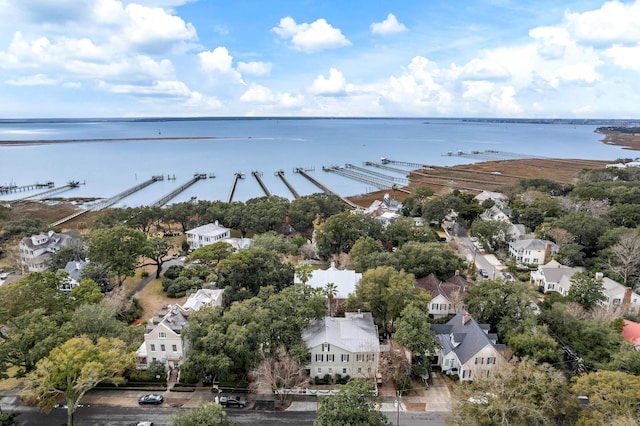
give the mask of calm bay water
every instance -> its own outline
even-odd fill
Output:
[[[529,156],[610,160],[631,156],[629,152],[600,142],[601,135],[594,133],[595,125],[511,123],[490,123],[445,119],[198,119],[194,120],[95,121],[0,121],[0,141],[32,141],[69,139],[182,138],[174,140],[121,140],[105,142],[46,143],[18,145],[0,145],[0,185],[22,185],[51,181],[59,187],[74,179],[86,184],[59,195],[65,197],[110,197],[148,179],[153,175],[175,176],[175,180],[157,182],[123,200],[118,206],[134,206],[152,203],[189,180],[196,173],[215,174],[215,178],[199,181],[170,202],[181,202],[192,198],[227,201],[236,171],[246,175],[237,186],[234,200],[242,201],[265,195],[251,173],[258,170],[271,194],[292,198],[291,194],[274,172],[279,168],[301,195],[319,192],[318,188],[292,170],[297,167],[309,169],[312,176],[341,195],[348,196],[374,191],[375,187],[323,171],[322,166],[353,164],[361,167],[363,161],[378,161],[382,157],[403,161],[442,166],[470,163],[481,160],[445,155],[449,153],[494,150]],[[13,200],[42,190],[0,195],[0,200]],[[382,170],[371,169],[396,177],[402,175]],[[192,137],[212,137],[216,139],[197,140]]]

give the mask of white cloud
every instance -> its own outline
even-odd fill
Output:
[[[198,53],[202,69],[206,71],[215,71],[223,73],[228,73],[233,72],[232,62],[233,58],[225,47],[217,47],[212,51],[206,51]]]
[[[538,27],[529,31],[529,36],[536,41],[537,51],[539,55],[548,60],[561,59],[564,55],[566,48],[575,44],[571,41],[569,33],[565,28],[553,27]]]
[[[474,58],[466,64],[464,66],[461,75],[462,78],[469,80],[504,80],[509,78],[510,76],[509,70],[501,64],[491,60]]]
[[[617,44],[637,43],[640,38],[640,2],[624,3],[615,0],[606,2],[599,9],[578,13],[567,12],[565,18],[567,28],[576,38],[580,42],[598,45],[619,43]]]
[[[283,39],[290,39],[294,49],[306,52],[314,52],[322,50],[335,48],[352,45],[351,43],[342,33],[339,29],[334,28],[324,19],[319,19],[310,24],[307,23],[297,24],[293,18],[286,17],[281,19],[278,27],[272,28],[272,31],[279,35]]]
[[[238,62],[237,69],[240,73],[245,74],[258,76],[262,76],[269,75],[271,71],[272,64],[268,62],[261,62],[254,61],[250,62]]]
[[[34,75],[30,75],[13,79],[6,80],[5,83],[10,85],[21,86],[51,85],[56,84],[60,81],[50,77],[44,74],[36,74]]]
[[[121,94],[140,95],[150,97],[161,97],[182,98],[187,99],[191,97],[192,92],[187,86],[187,85],[180,81],[157,81],[150,85],[113,84],[101,81],[98,86],[104,90],[114,93]]]
[[[370,25],[371,32],[374,34],[379,34],[383,35],[404,32],[408,30],[403,24],[399,22],[394,14],[389,13],[387,17],[384,21],[380,22],[375,22]]]
[[[640,71],[640,45],[629,47],[615,45],[608,49],[603,53],[605,57],[610,58],[614,64],[622,68]]]
[[[247,90],[240,98],[241,102],[254,103],[268,103],[274,101],[274,95],[271,90],[264,86],[257,84],[251,84]]]
[[[340,71],[334,68],[331,68],[329,74],[329,78],[325,78],[323,75],[319,75],[308,89],[309,93],[322,96],[342,96],[346,95],[349,89],[344,76]]]

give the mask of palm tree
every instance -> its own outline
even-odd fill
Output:
[[[325,285],[324,290],[326,297],[327,295],[328,301],[328,307],[329,317],[333,316],[332,307],[332,303],[334,298],[337,293],[337,287],[334,283],[330,282]]]
[[[307,263],[300,263],[295,269],[295,273],[303,284],[307,285],[305,284],[308,282],[312,275],[313,271],[312,267]]]

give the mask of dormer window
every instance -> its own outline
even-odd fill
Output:
[[[328,343],[323,343],[322,347],[322,351],[325,352],[329,352],[330,350],[330,344]]]

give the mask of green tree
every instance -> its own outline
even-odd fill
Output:
[[[48,315],[45,309],[39,308],[24,313],[16,317],[11,318],[0,331],[0,337],[3,341],[0,345],[0,371],[4,374],[11,365],[19,368],[19,374],[27,373],[34,369],[37,362],[48,355],[51,350],[73,336],[71,327],[63,325],[65,319]]]
[[[87,262],[81,272],[81,279],[83,280],[88,279],[96,283],[104,294],[112,289],[111,281],[109,276],[109,272],[106,266],[98,262]]]
[[[262,247],[268,250],[277,252],[283,256],[296,255],[298,252],[298,248],[294,243],[291,238],[288,238],[281,234],[277,233],[274,230],[256,235],[253,238],[252,246]]]
[[[413,355],[425,356],[429,353],[434,353],[438,345],[435,334],[430,328],[428,314],[425,312],[424,307],[414,303],[409,303],[402,311],[400,317],[395,323],[395,330],[394,339],[403,346],[411,351]]]
[[[70,324],[73,326],[75,336],[85,336],[96,342],[100,337],[111,338],[121,338],[125,333],[126,324],[117,319],[116,314],[116,308],[94,304],[85,304],[79,306],[73,313]]]
[[[71,289],[69,293],[70,296],[76,306],[84,304],[98,304],[104,297],[100,287],[93,281],[89,279],[82,279],[78,285]]]
[[[554,258],[556,260],[564,265],[569,266],[580,266],[585,264],[585,258],[584,247],[579,244],[575,243],[569,243],[561,246]]]
[[[457,384],[453,397],[452,424],[468,426],[501,425],[555,425],[557,419],[568,406],[568,386],[563,375],[548,364],[537,364],[531,359],[514,360],[503,366],[488,377],[481,375],[476,376],[472,382],[465,382]]]
[[[491,220],[476,220],[472,222],[470,229],[470,233],[475,236],[487,247],[494,251],[506,247],[506,245],[511,238],[508,234],[509,223],[505,221]]]
[[[163,264],[168,260],[169,253],[174,249],[173,241],[162,237],[154,236],[147,239],[144,244],[141,253],[145,258],[149,259],[151,263],[141,265],[141,266],[154,265],[156,266],[156,279],[160,278]]]
[[[426,186],[420,186],[414,188],[409,195],[403,202],[403,210],[407,216],[416,217],[422,217],[423,215],[422,209],[423,203],[427,201],[430,197],[434,195],[434,191],[430,188]]]
[[[119,287],[127,276],[133,276],[138,263],[139,256],[143,255],[146,239],[146,235],[139,231],[123,226],[118,226],[110,229],[100,229],[93,232],[90,237],[88,249],[88,255],[91,260],[99,262],[106,266],[109,270],[116,278]]]
[[[182,411],[173,415],[171,426],[232,426],[236,423],[226,417],[227,415],[219,404],[213,403],[208,403],[200,407]]]
[[[371,260],[383,257],[388,260],[389,256],[385,249],[378,244],[372,237],[360,237],[354,243],[349,253],[354,269],[358,272],[363,272],[368,269],[371,269],[371,265],[380,266],[387,265],[386,261],[381,265],[374,262],[372,264]]]
[[[382,238],[384,242],[390,243],[395,247],[399,247],[410,241],[427,243],[425,242],[433,242],[437,241],[437,236],[431,229],[426,227],[418,228],[414,227],[412,218],[400,218],[400,219],[388,225],[386,229],[383,232]]]
[[[603,282],[592,277],[586,272],[580,272],[573,275],[570,280],[571,286],[567,295],[567,300],[575,302],[581,305],[586,310],[591,310],[601,302],[605,301],[608,299],[604,291]]]
[[[530,303],[536,296],[525,283],[506,281],[482,280],[471,286],[465,298],[469,313],[480,323],[488,323],[493,330],[497,330],[501,338],[507,338],[508,333],[518,333],[531,329],[535,324],[535,315]]]
[[[581,423],[586,425],[607,424],[631,424],[632,419],[640,418],[640,381],[640,377],[617,371],[595,371],[575,378],[571,388],[575,396],[587,395],[589,402],[588,408],[582,410],[580,419]],[[622,423],[624,419],[628,423]]]
[[[428,297],[428,294],[416,288],[415,283],[415,277],[411,274],[402,271],[398,271],[390,267],[379,267],[375,269],[366,271],[361,280],[356,287],[356,298],[366,304],[369,308],[376,323],[380,326],[382,330],[391,331],[393,327],[394,320],[398,317],[407,304],[421,297]]]
[[[73,416],[82,397],[102,381],[123,382],[122,373],[127,369],[135,366],[135,354],[127,351],[124,342],[117,339],[109,339],[99,338],[96,344],[86,337],[78,337],[69,340],[52,350],[49,356],[39,361],[35,370],[27,375],[22,395],[31,400],[36,401],[43,412],[49,413],[60,396],[65,396],[67,405],[67,426],[73,426]]]
[[[368,236],[374,239],[379,239],[382,233],[382,226],[379,221],[366,215],[354,214],[350,212],[346,212],[332,216],[325,221],[316,232],[316,242],[319,254],[326,259],[331,255],[342,253],[348,253],[357,239],[364,236]]]
[[[295,269],[295,274],[303,284],[306,284],[312,276],[313,272],[313,269],[310,264],[306,263],[300,263]]]
[[[605,220],[594,216],[586,212],[571,212],[555,222],[554,226],[562,228],[574,235],[576,239],[575,242],[585,247],[585,252],[588,257],[593,256],[597,250],[598,239],[609,226]]]
[[[177,223],[180,225],[182,233],[184,233],[192,227],[193,223],[192,218],[194,215],[194,208],[192,204],[187,202],[181,203],[175,203],[171,204],[164,209],[163,210],[164,216],[167,222],[172,222]]]
[[[67,273],[61,272],[56,273],[50,272],[44,272],[42,273],[34,272],[15,282],[6,284],[0,288],[0,323],[5,323],[9,320],[32,310],[39,309],[44,309],[46,315],[50,315],[65,312],[71,307],[72,303],[68,293],[61,290],[61,286],[65,281],[67,277]]]
[[[515,334],[509,337],[507,342],[508,346],[513,352],[514,356],[521,358],[530,358],[540,364],[545,363],[552,365],[559,365],[562,360],[562,352],[557,342],[545,332],[544,328],[533,333],[526,332]]]
[[[391,425],[391,423],[382,412],[376,409],[381,400],[371,392],[370,383],[359,381],[352,381],[344,385],[338,385],[339,391],[337,395],[319,397],[318,417],[313,426],[354,426],[358,425],[379,426]]]
[[[398,249],[395,255],[395,259],[398,269],[403,269],[417,278],[421,278],[433,273],[441,279],[445,280],[455,275],[456,271],[461,271],[464,266],[464,261],[448,245],[440,243],[428,243],[408,242]]]

